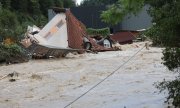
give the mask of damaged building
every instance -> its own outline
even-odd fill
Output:
[[[100,20],[100,16],[101,12],[102,11],[106,9],[105,6],[97,6],[93,7],[78,7],[69,9],[53,8],[48,10],[49,18],[49,22],[44,28],[40,29],[37,27],[32,27],[31,30],[27,31],[25,38],[21,43],[34,54],[38,55],[47,56],[51,56],[60,57],[65,55],[69,52],[75,52],[82,53],[88,50],[91,51],[108,51],[117,50],[117,48],[113,49],[113,44],[117,43],[121,44],[132,43],[136,38],[138,34],[138,30],[142,29],[146,29],[150,27],[152,25],[151,20],[151,18],[147,13],[148,6],[145,6],[141,12],[137,15],[136,16],[132,15],[130,15],[126,16],[122,22],[114,26],[109,27],[111,32],[113,34],[103,38],[97,39],[88,35],[86,31],[86,27],[89,28],[97,28],[95,29],[108,27],[108,25],[104,23]],[[37,30],[33,30],[33,28],[39,29]]]
[[[111,48],[107,48],[99,45],[94,40],[89,37],[87,37],[86,31],[86,27],[71,13],[69,9],[67,9],[53,8],[53,12],[57,13],[56,14],[43,29],[40,30],[38,27],[29,27],[29,28],[26,34],[25,39],[23,39],[21,43],[34,54],[44,56],[48,56],[46,57],[52,56],[59,57],[63,56],[69,52],[73,52],[78,51],[76,52],[82,53],[87,50],[97,51],[101,51],[112,50]]]
[[[87,28],[91,28],[98,29],[109,27],[110,29],[111,34],[113,34],[111,37],[112,40],[117,41],[121,44],[132,43],[136,38],[139,32],[139,30],[143,30],[147,29],[152,26],[152,19],[149,15],[147,11],[149,9],[149,5],[145,5],[143,9],[136,15],[130,14],[132,15],[127,15],[123,20],[122,22],[114,26],[111,26],[101,21],[100,16],[101,12],[106,10],[107,9],[106,6],[95,6],[77,7],[71,8],[72,13],[84,24],[85,24]],[[49,20],[50,20],[57,14],[52,10],[54,9],[49,9],[48,12]]]

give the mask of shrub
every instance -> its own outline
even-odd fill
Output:
[[[168,67],[168,69],[172,70],[173,72],[174,69],[178,69],[180,66],[180,48],[167,48],[163,51],[163,55],[164,55],[162,59],[164,60],[163,64]]]
[[[176,80],[170,81],[165,81],[164,79],[164,81],[157,84],[156,87],[161,90],[161,92],[165,90],[168,90],[168,94],[169,94],[167,98],[167,102],[171,105],[171,104],[175,106],[175,108],[180,108],[180,76],[175,79]]]
[[[22,62],[27,61],[27,57],[25,53],[25,50],[23,49],[19,46],[17,44],[7,45],[0,44],[0,53],[1,51],[0,58],[0,62],[9,62],[7,63],[12,62]]]
[[[108,28],[98,29],[88,28],[87,31],[88,35],[100,35],[106,37],[110,35],[110,29]]]

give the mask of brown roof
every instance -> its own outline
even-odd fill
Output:
[[[83,49],[83,38],[86,34],[85,27],[80,21],[76,19],[74,15],[69,11],[71,10],[68,10],[66,11],[67,21],[68,37],[68,41],[69,45],[70,48],[79,49]]]
[[[66,13],[67,18],[68,34],[68,38],[69,46],[70,48],[79,49],[84,49],[83,46],[83,36],[84,38],[87,34],[86,31],[86,27],[69,11],[71,10],[67,10]],[[90,50],[97,51],[108,51],[113,49],[106,48],[97,44],[92,38],[88,38],[91,44],[92,44],[92,49]]]
[[[141,32],[135,31],[131,31],[131,33],[132,33],[134,37],[138,37],[140,33]]]
[[[136,39],[134,35],[130,32],[126,31],[122,31],[124,32],[118,32],[111,36],[110,38],[114,41],[118,41],[119,43],[123,43],[134,40],[135,39]]]

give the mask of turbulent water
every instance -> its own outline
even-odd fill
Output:
[[[20,74],[16,77],[16,82],[9,82],[10,77],[6,77],[0,80],[0,108],[50,108],[48,107],[57,108],[62,108],[85,92],[93,86],[103,79],[122,64],[128,60],[132,56],[141,48],[143,44],[139,44],[139,47],[129,47],[124,51],[107,52],[103,52],[98,54],[90,54],[74,55],[70,54],[65,58],[61,59],[41,60],[33,60],[27,63],[11,65],[9,66],[0,66],[0,78],[6,75],[15,71]],[[142,51],[129,62],[121,68],[113,75],[98,86],[87,94],[71,105],[69,108],[137,108],[163,108],[167,106],[164,102],[167,95],[167,93],[161,93],[152,85],[156,82],[161,81],[165,78],[168,80],[174,79],[175,75],[167,70],[167,68],[161,64],[162,50],[161,48],[150,48],[150,50],[143,49]]]

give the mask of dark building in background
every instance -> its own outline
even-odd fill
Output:
[[[146,29],[152,26],[152,17],[150,17],[150,16],[147,11],[149,11],[147,10],[151,7],[149,5],[145,5],[147,6],[144,6],[140,12],[136,15],[131,14],[126,16],[122,22],[121,23],[121,28],[122,26],[121,30],[126,30],[135,31],[139,30]]]
[[[71,8],[71,12],[83,23],[88,27],[86,28],[93,28],[97,29],[107,27],[109,26],[105,23],[101,21],[100,16],[101,12],[105,10],[106,9],[105,6],[89,6],[87,7],[77,7]]]
[[[147,11],[149,8],[149,6],[147,5],[136,15],[130,15],[126,16],[122,22],[113,27],[101,21],[100,16],[101,12],[106,10],[106,7],[104,6],[93,6],[81,7],[77,7],[71,8],[71,12],[73,13],[76,18],[86,25],[87,28],[92,28],[99,29],[103,28],[108,27],[111,29],[111,32],[117,32],[123,30],[134,31],[144,29],[146,29],[152,26],[152,18],[148,15]],[[57,14],[51,9],[49,9],[48,13],[49,17],[49,21],[50,20]]]

